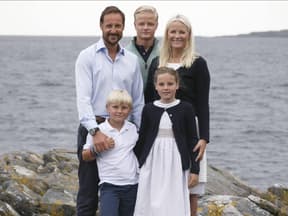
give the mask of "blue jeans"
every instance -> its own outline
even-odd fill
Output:
[[[100,215],[103,216],[133,216],[136,200],[138,184],[134,185],[124,185],[119,186],[107,183],[104,183],[99,186],[100,192]]]

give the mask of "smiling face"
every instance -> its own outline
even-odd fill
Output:
[[[174,49],[184,49],[186,46],[190,37],[190,34],[187,27],[181,22],[179,21],[175,21],[170,24],[170,25],[167,32],[167,38],[171,48]]]
[[[114,46],[118,44],[119,41],[122,37],[124,26],[123,19],[120,13],[109,13],[111,14],[107,14],[103,17],[103,21],[100,25],[102,32],[103,39],[106,45],[110,46]]]
[[[116,127],[123,124],[125,120],[128,116],[130,112],[131,108],[130,105],[125,103],[111,102],[112,103],[108,103],[106,109],[107,107],[107,111],[109,114],[109,121],[111,125]]]
[[[155,87],[160,97],[160,101],[163,103],[169,103],[174,101],[175,99],[176,92],[179,86],[177,80],[176,82],[176,77],[171,74],[167,73],[163,73],[158,75],[156,80],[155,83]]]

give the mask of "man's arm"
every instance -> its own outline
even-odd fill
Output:
[[[77,100],[77,104],[79,119],[81,124],[89,131],[98,127],[99,126],[96,121],[91,102],[93,92],[92,81],[92,77],[93,71],[92,71],[88,53],[83,50],[79,55],[76,61],[75,66],[76,93]],[[93,143],[97,152],[100,152],[109,149],[111,147],[107,140],[107,136],[100,131],[99,131],[93,135]],[[101,103],[105,103],[105,101],[101,101]]]
[[[133,80],[132,92],[131,94],[133,101],[132,120],[136,125],[139,130],[140,126],[142,110],[144,106],[144,100],[143,85],[143,81],[141,72],[139,64],[139,62],[137,61],[134,75]]]
[[[95,116],[93,112],[91,101],[92,93],[93,93],[92,84],[92,73],[91,69],[89,65],[89,56],[87,56],[87,53],[82,51],[79,55],[76,61],[75,66],[75,72],[76,90],[77,106],[79,119],[81,124],[85,127],[88,131],[93,128],[96,128],[98,125],[95,119]]]

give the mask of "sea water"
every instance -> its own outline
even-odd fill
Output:
[[[208,163],[217,167],[226,169],[246,182],[250,185],[262,190],[276,183],[287,185],[288,181],[288,84],[288,38],[234,37],[218,37],[204,38],[196,38],[196,49],[207,61],[211,77],[210,102],[210,142],[207,147]],[[99,39],[95,37],[20,37],[0,36],[0,154],[16,151],[29,151],[42,153],[55,148],[63,148],[76,152],[76,136],[78,124],[78,116],[76,107],[75,78],[74,66],[76,58],[80,51]],[[121,42],[124,46],[130,38],[124,38]]]

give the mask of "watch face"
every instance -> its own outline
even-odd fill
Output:
[[[97,132],[99,129],[100,128],[93,128],[89,130],[89,134],[92,136],[94,136]]]
[[[90,135],[93,136],[95,135],[95,129],[93,128],[94,129],[90,129],[89,132]]]

